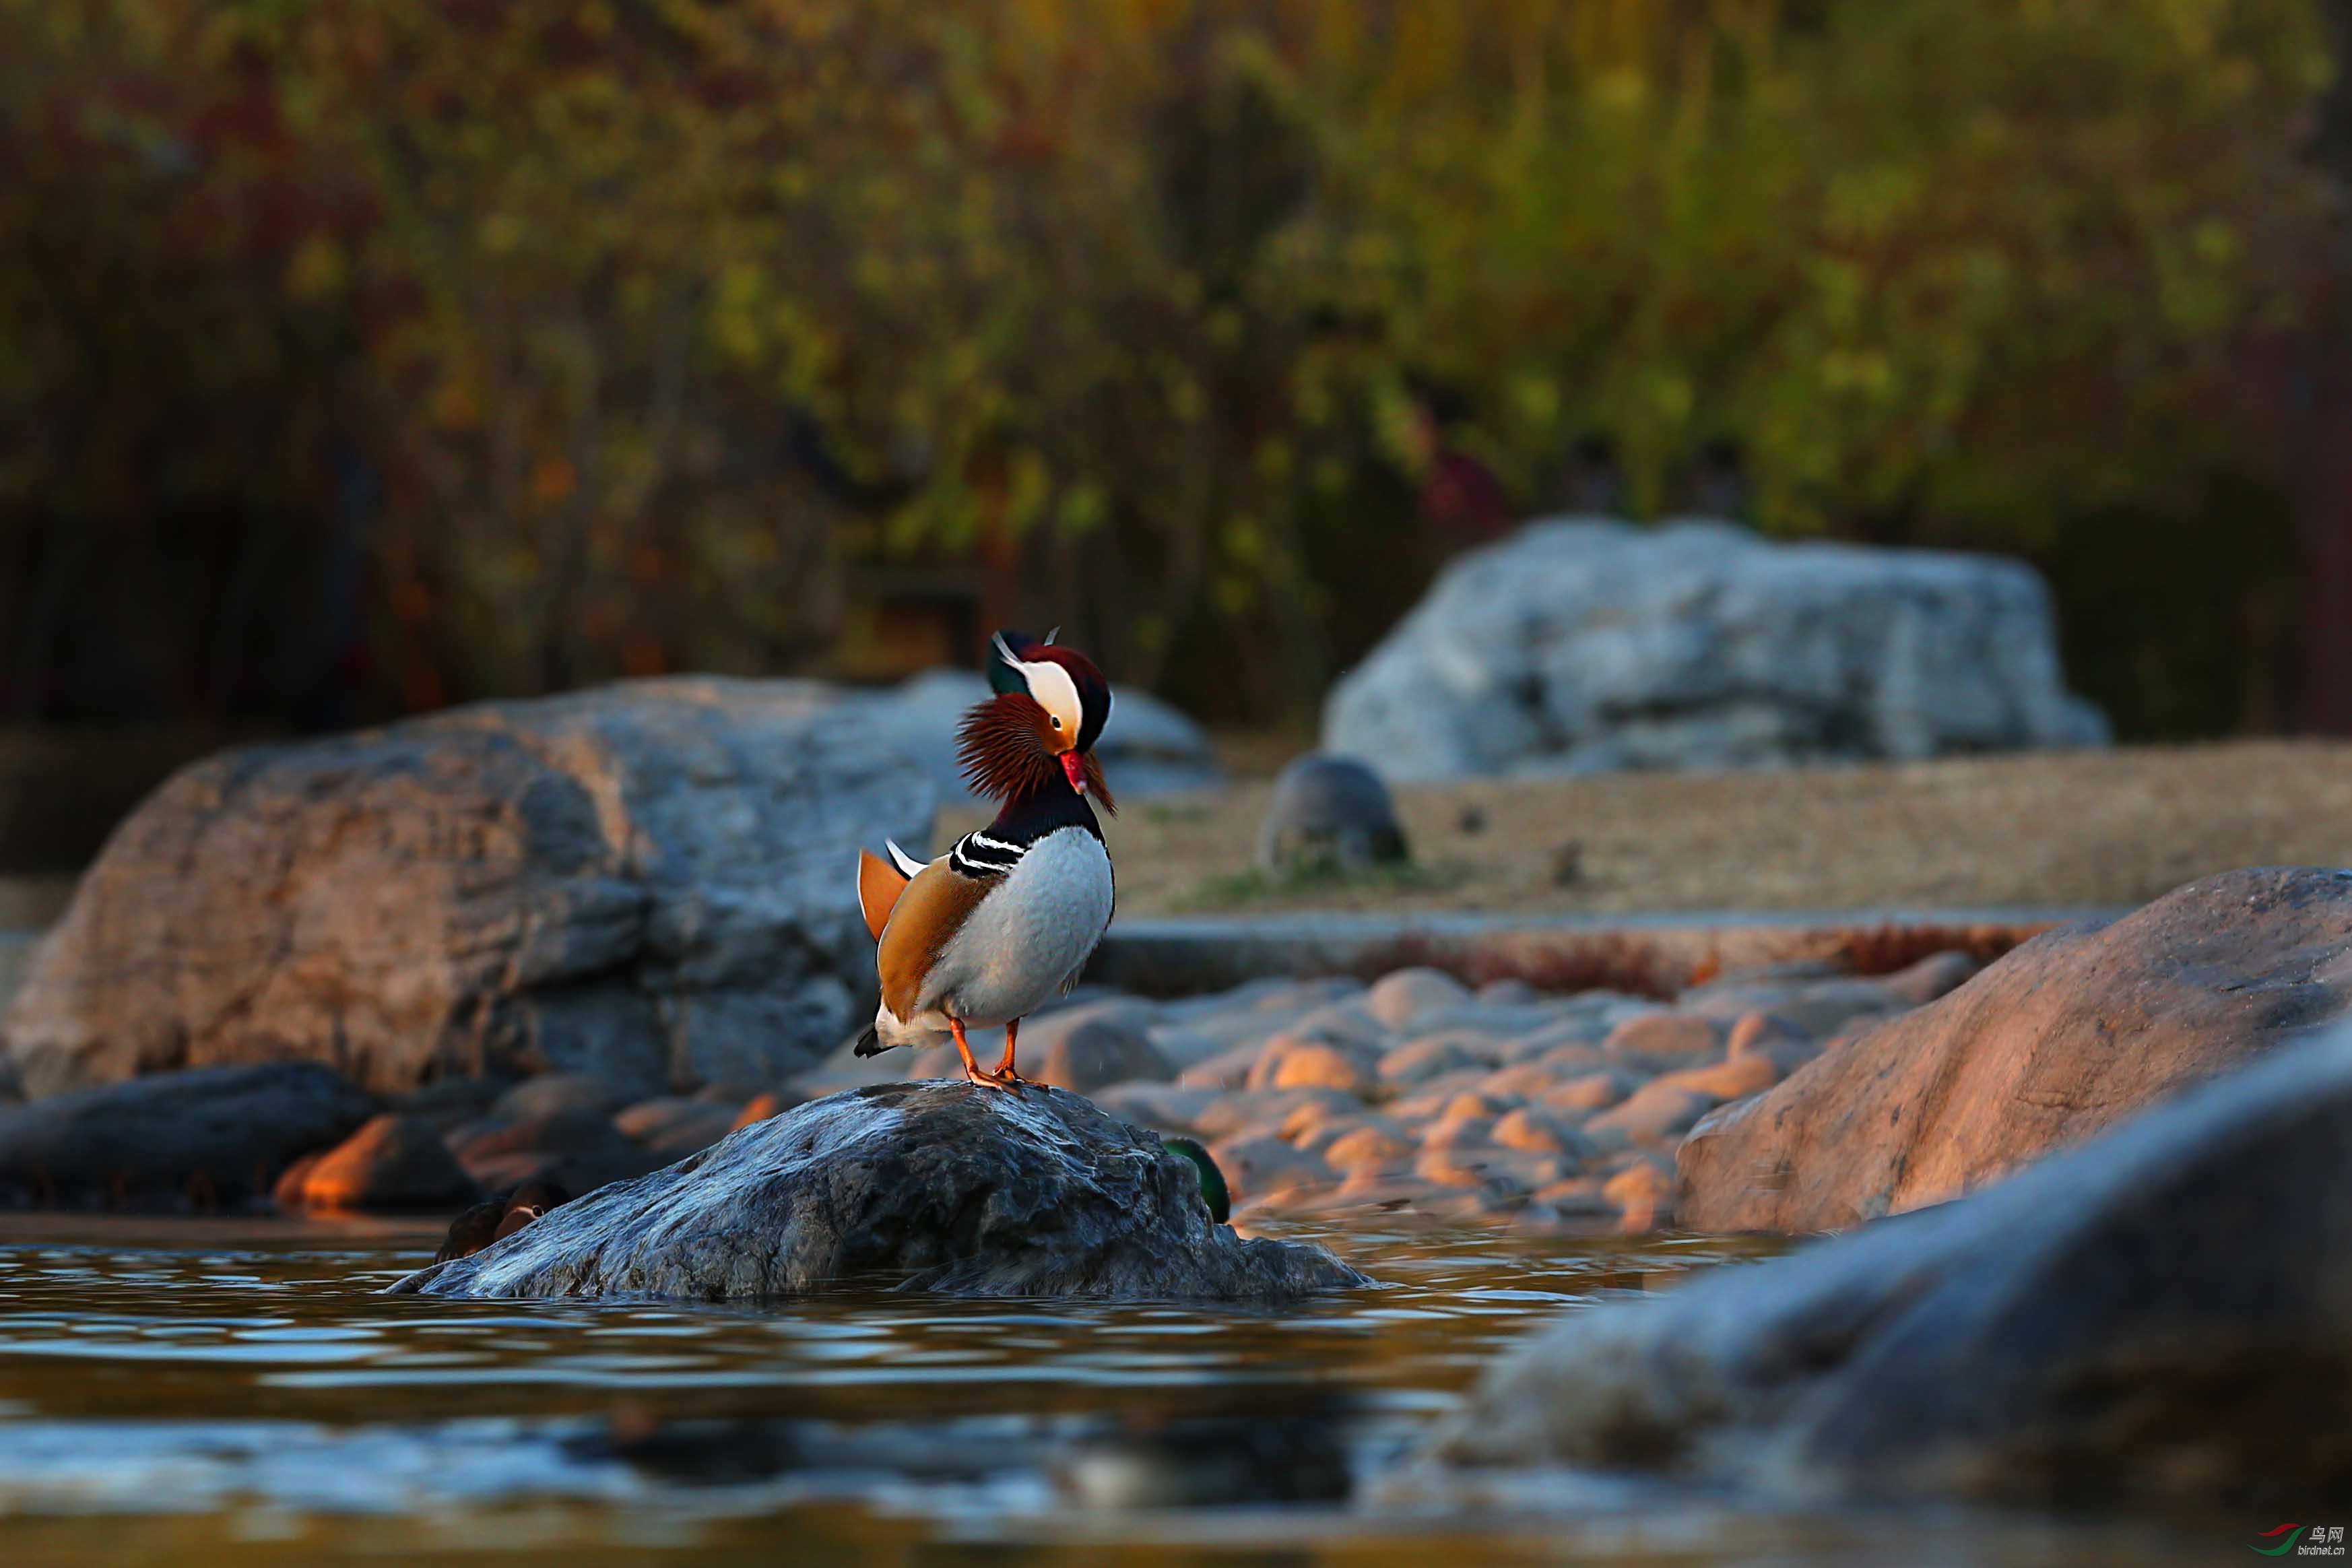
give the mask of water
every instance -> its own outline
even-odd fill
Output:
[[[1285,1310],[956,1301],[863,1290],[759,1310],[643,1304],[464,1303],[378,1292],[429,1256],[433,1236],[393,1227],[55,1218],[14,1220],[0,1235],[0,1563],[473,1561],[591,1564],[653,1560],[1193,1562],[2053,1563],[2235,1560],[2239,1537],[1964,1514],[1791,1515],[1602,1478],[1533,1509],[1464,1509],[1365,1497],[1363,1484],[1448,1409],[1495,1349],[1559,1312],[1758,1255],[1756,1244],[1674,1237],[1628,1241],[1286,1226],[1339,1248],[1387,1287]],[[1234,1500],[1272,1474],[1307,1481],[1307,1500]],[[1154,1491],[1215,1496],[1215,1505],[1136,1507]]]

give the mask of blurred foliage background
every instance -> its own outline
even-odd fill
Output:
[[[880,673],[895,658],[877,605],[965,593],[987,619],[1063,623],[1112,670],[1227,723],[1307,723],[1328,679],[1407,607],[1444,554],[1516,516],[1575,507],[1732,510],[1769,531],[2019,552],[2053,577],[2075,681],[2142,739],[2285,727],[2312,659],[2306,580],[2352,501],[2312,478],[2313,407],[2341,353],[2341,175],[2326,156],[2337,6],[2316,0],[0,0],[0,717],[62,721],[189,716],[314,725],[666,669]]]

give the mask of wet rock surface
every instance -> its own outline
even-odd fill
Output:
[[[2352,1495],[2352,1443],[2340,1418],[2352,1390],[2352,1034],[2343,1032],[2284,1051],[1972,1197],[1879,1224],[1776,1260],[1720,1272],[1659,1298],[1605,1304],[1576,1314],[1501,1358],[1427,1457],[1456,1476],[1554,1465],[1644,1469],[1801,1498],[1958,1496],[2049,1503],[2287,1505]]]
[[[953,1080],[881,1085],[831,1097],[742,1129],[689,1161],[575,1199],[482,1252],[425,1269],[394,1287],[402,1292],[472,1298],[616,1296],[710,1300],[790,1297],[858,1279],[971,1295],[1276,1300],[1370,1283],[1321,1248],[1241,1237],[1212,1221],[1194,1166],[1148,1133],[1112,1118],[1083,1098],[1037,1086],[1016,1096]]]
[[[5,1023],[5,1049],[28,1095],[39,1096],[164,1069],[260,1060],[315,1059],[384,1094],[448,1076],[592,1070],[640,1097],[713,1080],[764,1084],[812,1062],[853,1024],[857,988],[871,982],[871,946],[842,879],[845,846],[927,840],[935,792],[922,773],[834,713],[840,694],[811,683],[700,679],[634,682],[557,699],[485,704],[326,741],[232,750],[177,773],[122,825],[80,884],[66,917],[36,950]]]
[[[2253,1061],[2352,1005],[2352,872],[2309,868],[2237,871],[2196,881],[2112,923],[2073,925],[2034,940],[1928,1006],[1892,1017],[1826,1052],[1762,1096],[1710,1116],[1681,1147],[1679,1218],[1694,1229],[1800,1232],[1840,1228],[1961,1195],[2215,1075]],[[1772,1011],[1781,1019],[1801,1016],[1801,1006],[1785,1000]]]
[[[267,1198],[289,1166],[349,1137],[378,1111],[374,1098],[315,1063],[280,1063],[157,1074],[131,1083],[56,1095],[33,1102],[0,1108],[0,1202],[37,1206],[126,1208],[171,1212],[212,1212],[239,1208]]]

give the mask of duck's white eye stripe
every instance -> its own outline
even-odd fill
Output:
[[[1050,715],[1062,719],[1065,731],[1076,731],[1083,720],[1078,692],[1071,675],[1060,664],[1051,661],[1017,663],[1033,697]]]

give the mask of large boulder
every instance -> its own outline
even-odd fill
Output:
[[[1453,563],[1399,627],[1334,689],[1325,708],[1324,747],[1364,759],[1392,781],[1429,781],[1505,773],[1761,765],[1853,758],[1920,759],[1948,752],[2104,743],[2104,719],[2063,686],[2049,594],[2024,563],[1991,557],[1819,543],[1775,544],[1731,523],[1689,521],[1647,529],[1613,521],[1543,521]]]
[[[1322,1248],[1240,1237],[1212,1220],[1194,1165],[1076,1095],[1036,1086],[1013,1094],[957,1080],[887,1084],[838,1094],[740,1130],[714,1147],[667,1169],[572,1202],[478,1255],[430,1268],[396,1284],[395,1291],[471,1298],[628,1296],[713,1300],[805,1295],[838,1282],[879,1281],[968,1295],[1271,1300],[1370,1283]]]
[[[308,1063],[277,1063],[158,1074],[125,1084],[72,1091],[0,1110],[0,1203],[23,1205],[213,1212],[245,1207],[267,1198],[286,1171],[303,1157],[341,1143],[377,1112],[373,1098],[326,1068]]]
[[[1138,688],[1123,687],[1117,690],[1114,710],[1095,747],[1114,795],[1123,798],[1217,788],[1226,782],[1205,731],[1186,714]],[[854,694],[845,700],[877,737],[927,771],[944,801],[970,801],[957,754],[956,732],[967,710],[992,695],[983,677],[965,670],[935,668],[885,690]]]
[[[2237,871],[2194,882],[2116,921],[2075,923],[2034,939],[1927,1007],[1893,1017],[1816,1058],[1767,1094],[1733,1104],[1699,1124],[1679,1152],[1680,1223],[1699,1231],[1834,1229],[1958,1196],[2102,1130],[2157,1100],[2251,1060],[2343,1011],[2352,997],[2352,871],[2273,868]]]
[[[813,1061],[853,1024],[873,963],[847,871],[856,846],[926,839],[935,797],[929,781],[840,712],[837,692],[804,683],[693,679],[634,683],[543,700],[486,704],[323,742],[233,750],[180,772],[120,826],[37,955],[5,1022],[5,1051],[34,1096],[181,1067],[283,1058],[321,1060],[375,1089],[396,1093],[446,1074],[593,1070],[641,1095],[704,1081],[770,1082]]]
[[[1515,1470],[1549,1465],[1665,1469],[1702,1483],[1744,1485],[1805,1498],[1968,1496],[2042,1503],[2263,1506],[2352,1500],[2352,1441],[2341,1418],[2352,1397],[2352,1032],[2338,1034],[2278,1054],[1982,1194],[1750,1267],[1727,1268],[1662,1296],[1588,1309],[1501,1356],[1433,1448],[1443,1466]]]

